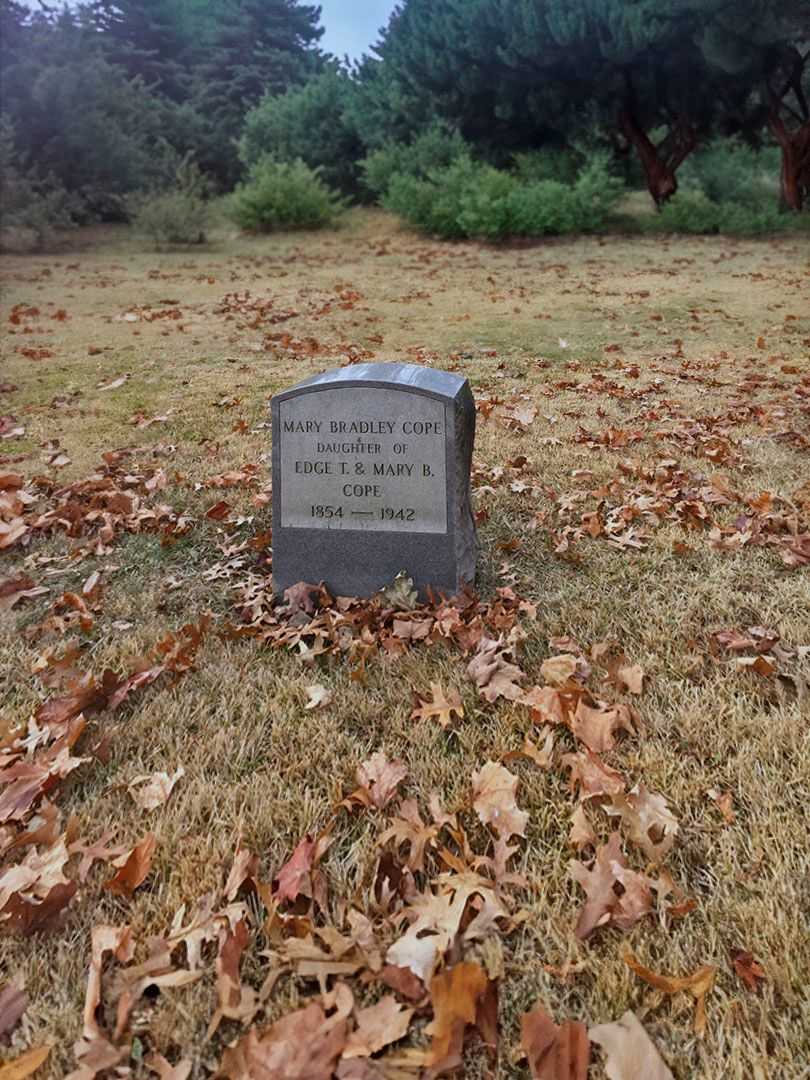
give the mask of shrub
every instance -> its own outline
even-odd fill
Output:
[[[473,237],[490,240],[502,239],[511,235],[534,236],[590,231],[602,227],[624,192],[623,182],[611,174],[606,155],[596,154],[590,158],[572,186],[549,179],[524,184],[519,177],[473,161],[467,156],[458,159],[447,168],[430,171],[426,180],[405,174],[394,176],[383,202],[386,206],[419,228],[447,238]]]
[[[56,230],[70,228],[75,224],[74,215],[78,208],[77,200],[69,195],[52,175],[42,177],[34,170],[25,168],[16,150],[13,126],[8,118],[0,116],[0,248],[22,252],[41,248],[53,239]]]
[[[390,142],[369,155],[359,163],[364,183],[368,190],[379,198],[385,196],[395,176],[405,176],[425,179],[434,170],[444,168],[460,158],[469,156],[469,151],[461,135],[437,120],[408,143]]]
[[[307,166],[303,161],[279,162],[268,156],[259,160],[250,170],[247,181],[237,186],[230,199],[228,210],[229,216],[242,228],[249,231],[266,232],[282,229],[313,229],[331,224],[344,207],[344,201],[324,183],[318,171]]]
[[[132,209],[132,221],[136,230],[150,237],[158,248],[168,245],[200,244],[206,242],[206,230],[209,219],[209,208],[206,199],[208,192],[208,183],[195,163],[187,156],[177,168],[174,187],[142,195],[135,200]]]
[[[574,184],[582,161],[581,156],[574,150],[557,147],[548,147],[514,154],[514,170],[517,177],[524,183],[532,183],[551,180],[566,184]]]
[[[788,215],[781,214],[776,204],[772,202],[754,206],[740,202],[714,202],[701,192],[683,190],[663,206],[659,213],[650,219],[647,227],[654,231],[695,234],[710,234],[725,233],[745,235],[766,234],[791,227],[794,223]]]
[[[754,148],[736,138],[716,138],[688,157],[679,173],[684,189],[701,192],[715,204],[732,203],[755,207],[778,201],[779,189],[780,155],[777,147]]]
[[[303,85],[290,88],[284,94],[267,95],[246,115],[239,147],[240,158],[249,168],[268,155],[280,161],[292,161],[300,159],[312,168],[320,168],[322,177],[327,185],[348,194],[355,192],[358,186],[357,160],[362,151],[362,145],[346,113],[346,100],[351,88],[348,75],[336,67],[329,67]]]

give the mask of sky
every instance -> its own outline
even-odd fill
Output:
[[[379,29],[387,23],[389,16],[395,5],[396,0],[318,0],[322,8],[321,22],[326,30],[319,44],[323,49],[340,57],[347,53],[351,60],[359,59],[379,37]]]

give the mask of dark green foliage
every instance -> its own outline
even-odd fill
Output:
[[[682,179],[685,188],[698,189],[710,200],[717,203],[728,202],[754,207],[777,205],[779,169],[779,149],[774,146],[754,148],[737,137],[713,139],[693,154],[683,166]]]
[[[142,194],[133,201],[131,216],[136,229],[150,238],[157,248],[172,244],[180,245],[204,243],[210,215],[208,201],[209,185],[202,173],[190,157],[186,157],[177,168],[174,183],[170,188]]]
[[[18,251],[31,250],[46,245],[58,230],[73,226],[75,202],[54,177],[43,177],[32,169],[27,169],[21,161],[15,147],[13,126],[7,117],[0,116],[0,248]]]
[[[358,185],[357,162],[362,153],[362,145],[346,114],[346,103],[352,89],[347,72],[332,64],[301,86],[292,87],[282,94],[268,94],[246,116],[239,145],[240,158],[249,167],[266,154],[283,161],[302,160],[311,167],[320,169],[322,178],[328,185],[348,194],[356,192]]]
[[[471,237],[496,241],[511,236],[535,236],[594,231],[605,225],[625,190],[621,180],[612,175],[605,156],[595,156],[586,163],[572,186],[552,180],[522,182],[519,177],[463,156],[446,168],[432,171],[425,180],[405,174],[393,178],[383,204],[420,229],[447,238]]]
[[[426,178],[432,170],[443,168],[465,155],[469,156],[470,150],[459,133],[440,121],[436,121],[419,133],[410,141],[401,143],[389,142],[371,153],[359,163],[365,185],[369,191],[379,198],[385,195],[395,175]]]
[[[244,231],[267,232],[286,229],[315,229],[331,224],[342,211],[344,205],[340,197],[326,185],[319,175],[302,161],[281,162],[266,156],[251,167],[246,181],[238,185],[229,201],[228,214]]]

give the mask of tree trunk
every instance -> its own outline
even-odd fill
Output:
[[[661,207],[677,192],[678,184],[676,173],[678,168],[696,145],[696,138],[690,124],[684,119],[680,120],[658,147],[653,144],[629,107],[624,107],[620,117],[621,128],[625,136],[636,150],[645,175],[648,189],[657,207]]]
[[[805,200],[810,194],[810,120],[794,131],[789,131],[783,120],[777,114],[772,114],[770,121],[771,130],[781,149],[781,202],[786,209],[797,213],[803,209]]]

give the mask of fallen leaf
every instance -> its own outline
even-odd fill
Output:
[[[583,806],[580,802],[571,817],[571,826],[568,843],[578,851],[590,846],[596,847],[597,837],[588,820]]]
[[[735,972],[750,990],[754,992],[758,991],[761,983],[767,979],[765,971],[751,953],[745,950],[736,949],[731,952],[731,960]],[[0,1031],[2,1031],[2,1024],[0,1024]],[[3,997],[0,993],[0,1002]]]
[[[313,710],[319,708],[323,708],[332,703],[333,696],[330,690],[320,684],[314,684],[305,687],[305,691],[307,695],[307,701],[304,707],[307,710]]]
[[[714,802],[721,814],[726,824],[733,824],[736,816],[733,806],[733,796],[730,791],[722,792],[718,789],[714,788],[707,791],[707,795]]]
[[[515,799],[518,778],[498,762],[488,761],[480,770],[472,775],[473,789],[473,806],[483,824],[492,826],[498,834],[508,840],[512,836],[525,836],[525,828],[529,817],[528,813],[519,810]]]
[[[368,804],[378,809],[384,808],[396,794],[397,786],[407,777],[407,768],[401,760],[389,761],[385,752],[381,750],[376,752],[358,767],[356,777],[362,793],[368,798]]]
[[[630,693],[637,695],[642,694],[645,675],[642,666],[637,665],[622,665],[617,668],[615,677],[617,682]]]
[[[598,755],[586,748],[578,753],[564,755],[561,762],[571,770],[570,785],[572,790],[579,786],[579,797],[582,801],[607,795],[612,796],[622,792],[626,785],[620,773],[604,763]]]
[[[706,1022],[705,1001],[706,995],[712,990],[718,969],[712,965],[704,965],[691,974],[684,977],[660,975],[640,964],[628,949],[622,957],[629,968],[648,984],[665,993],[671,995],[686,990],[690,992],[696,1001],[694,1024],[695,1033],[701,1038],[705,1032]]]
[[[483,637],[479,643],[477,651],[467,668],[467,674],[476,684],[485,700],[493,704],[500,696],[515,702],[523,697],[524,692],[518,684],[525,676],[521,669],[507,659],[510,651],[499,641]]]
[[[662,1060],[658,1051],[634,1013],[628,1010],[618,1021],[589,1028],[589,1040],[599,1045],[606,1057],[604,1068],[609,1080],[674,1080],[673,1074]]]
[[[104,884],[104,888],[113,893],[129,899],[137,888],[144,882],[149,872],[156,845],[156,838],[154,834],[148,834],[141,842],[128,852],[113,861],[113,865],[119,868],[117,873]]]
[[[155,773],[150,776],[140,776],[131,781],[128,787],[129,793],[135,802],[143,809],[147,811],[152,810],[166,803],[179,780],[185,775],[185,769],[180,765],[177,770],[171,775],[164,771]]]
[[[620,792],[613,795],[610,804],[604,808],[610,816],[619,816],[630,840],[639,847],[651,861],[658,863],[665,857],[674,843],[679,830],[679,822],[669,809],[664,797],[649,792],[640,782],[626,795]]]
[[[393,995],[389,994],[380,999],[376,1004],[358,1011],[355,1016],[357,1027],[349,1036],[342,1057],[346,1059],[370,1056],[386,1046],[404,1037],[408,1030],[414,1010],[399,1003]]]
[[[433,1037],[427,1061],[426,1078],[437,1077],[456,1068],[461,1064],[465,1035],[468,1026],[477,1023],[480,1008],[490,981],[480,964],[463,961],[433,977],[430,987],[434,1018],[425,1031]]]
[[[586,1080],[590,1057],[587,1029],[582,1022],[566,1021],[557,1026],[540,1005],[524,1014],[521,1019],[521,1048],[527,1056],[532,1080]]]
[[[541,674],[543,679],[547,684],[557,687],[562,687],[576,674],[579,662],[578,656],[562,654],[545,659],[541,665]]]
[[[26,994],[11,983],[0,986],[0,1039],[4,1038],[11,1033],[24,1013],[28,1005],[28,999]]]
[[[187,1080],[191,1072],[193,1062],[186,1057],[173,1066],[162,1055],[156,1052],[147,1056],[144,1060],[144,1064],[162,1080]]]
[[[578,938],[585,939],[599,926],[614,926],[626,931],[652,910],[651,885],[650,878],[628,869],[621,847],[621,842],[618,832],[613,832],[607,843],[597,848],[595,857],[589,868],[577,859],[568,864],[570,873],[586,892],[586,901],[579,916],[575,932]]]
[[[297,845],[293,854],[280,870],[276,881],[275,896],[279,901],[287,901],[294,902],[302,890],[304,883],[311,873],[316,845],[316,840],[306,835]]]
[[[411,719],[424,719],[435,718],[444,729],[450,725],[454,713],[458,719],[464,718],[464,709],[460,695],[457,690],[451,689],[447,695],[440,684],[431,682],[430,687],[431,697],[419,698],[419,705],[411,712]]]
[[[571,729],[575,737],[594,753],[613,750],[615,743],[616,731],[623,730],[632,735],[635,731],[631,710],[624,704],[607,707],[599,703],[594,707],[587,705],[584,699],[580,698],[570,724]]]
[[[0,1066],[0,1080],[22,1080],[34,1074],[47,1059],[51,1049],[50,1045],[29,1050],[15,1059]]]
[[[225,1051],[218,1075],[225,1080],[331,1080],[338,1059],[346,1043],[347,1020],[339,1011],[329,1018],[320,1004],[312,1003],[304,1008],[284,1016],[260,1035],[254,1027],[234,1046]]]

